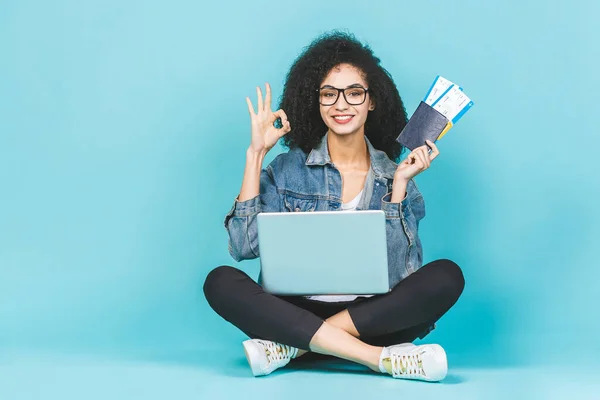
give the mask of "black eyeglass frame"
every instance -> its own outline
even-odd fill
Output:
[[[336,104],[340,97],[340,92],[343,96],[345,101],[350,105],[359,105],[363,104],[366,100],[367,96],[369,93],[369,88],[358,85],[341,89],[330,86],[326,86],[321,88],[316,89],[316,92],[319,93],[319,104],[326,106],[332,106]],[[349,102],[344,91],[348,90],[356,88],[364,89],[365,93],[362,102],[355,104]],[[322,104],[320,97],[320,92],[324,89],[328,89],[337,90],[337,95],[335,101],[331,104]]]

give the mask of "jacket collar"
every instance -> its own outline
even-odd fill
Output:
[[[365,138],[371,161],[371,167],[376,176],[389,179],[393,179],[397,166],[394,162],[389,159],[386,153],[374,148],[366,136]],[[328,164],[333,165],[330,159],[327,142],[328,133],[325,133],[319,145],[310,152],[305,163],[307,165],[323,165]]]

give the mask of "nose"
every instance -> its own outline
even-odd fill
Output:
[[[345,98],[343,94],[341,93],[339,93],[338,98],[337,98],[335,103],[334,104],[336,110],[345,110],[349,108],[349,104],[347,103]]]

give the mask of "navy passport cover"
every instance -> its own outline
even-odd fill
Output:
[[[429,140],[435,142],[441,133],[445,128],[449,121],[447,118],[427,104],[422,101],[396,140],[401,144],[411,150],[426,144],[425,140]]]

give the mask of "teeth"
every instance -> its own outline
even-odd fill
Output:
[[[338,116],[334,117],[334,119],[339,120],[347,120],[351,118],[353,116],[343,116],[337,117]]]

